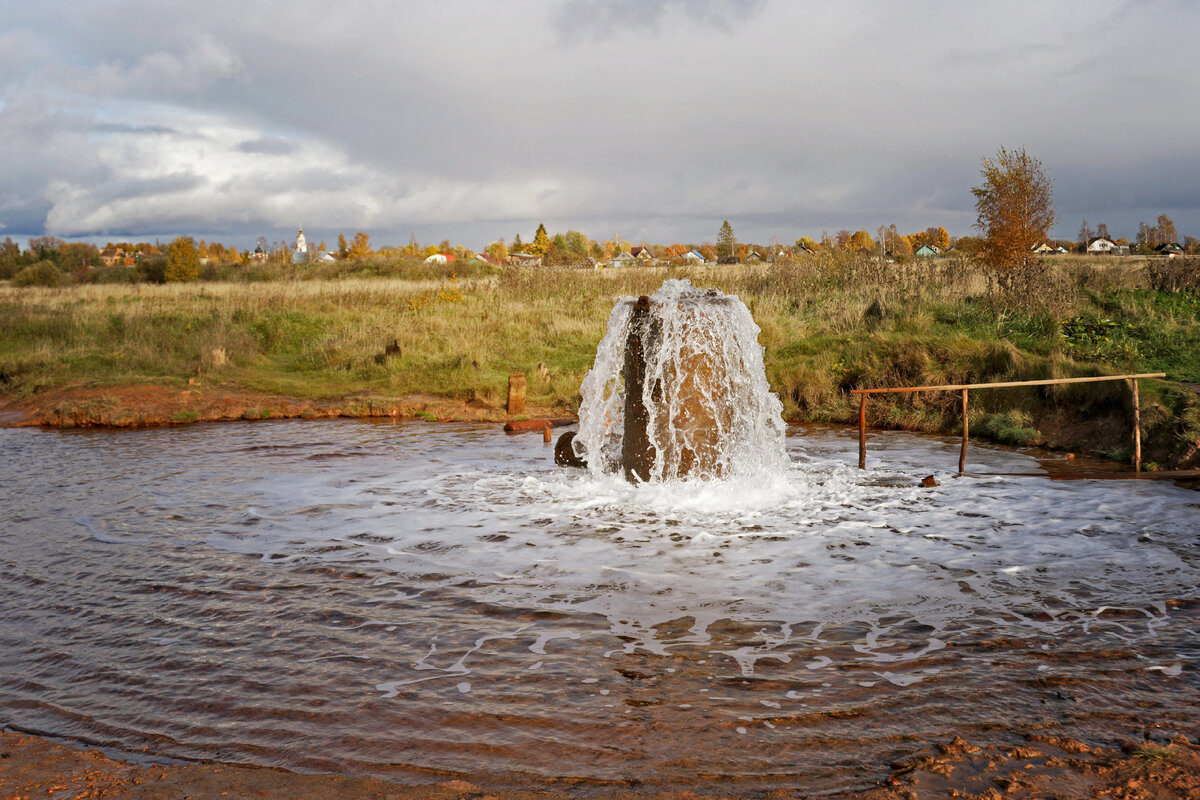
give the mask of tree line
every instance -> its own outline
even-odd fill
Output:
[[[525,243],[518,232],[510,243],[498,238],[482,250],[490,264],[506,264],[515,256],[530,255],[551,266],[608,260],[644,247],[658,260],[680,259],[694,251],[706,261],[717,263],[741,263],[755,256],[770,260],[779,256],[840,250],[904,258],[926,246],[941,252],[952,246],[1002,272],[1036,261],[1035,247],[1048,239],[1056,218],[1052,185],[1039,160],[1022,149],[1000,148],[995,156],[982,158],[981,185],[970,190],[976,201],[978,237],[963,236],[953,241],[944,227],[936,226],[902,235],[894,224],[879,227],[874,238],[867,230],[823,232],[820,240],[802,236],[790,247],[781,247],[775,239],[767,246],[739,243],[728,219],[721,224],[714,243],[633,244],[614,232],[611,239],[593,240],[575,229],[550,236],[544,223],[539,224],[531,241]],[[108,243],[103,250],[89,243],[71,243],[49,236],[31,238],[24,250],[8,236],[0,245],[0,280],[11,280],[17,285],[53,286],[99,279],[101,266],[126,271],[122,279],[149,282],[195,281],[203,277],[205,266],[265,261],[280,265],[318,258],[328,250],[322,240],[300,260],[285,241],[270,247],[262,236],[253,252],[180,235],[165,246],[146,243]],[[350,241],[338,233],[337,259],[357,261],[378,257],[418,259],[441,253],[459,260],[475,259],[475,251],[444,241],[422,247],[413,234],[406,246],[374,249],[366,232],[358,231]],[[1141,222],[1133,252],[1152,253],[1164,244],[1179,244],[1187,253],[1200,253],[1200,239],[1187,235],[1181,244],[1174,221],[1162,213],[1153,225]],[[1094,230],[1084,220],[1077,243],[1066,242],[1082,252],[1100,236],[1120,245],[1130,245],[1127,239],[1112,239],[1103,223]],[[121,266],[109,264],[119,257]]]

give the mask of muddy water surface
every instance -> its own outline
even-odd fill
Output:
[[[956,444],[900,434],[877,435],[870,444],[870,470],[859,472],[854,436],[839,430],[793,431],[787,442],[793,468],[773,481],[640,488],[556,468],[539,436],[506,437],[493,426],[343,422],[206,425],[130,432],[0,430],[0,725],[153,758],[208,759],[424,781],[463,775],[492,788],[548,786],[588,796],[609,786],[783,788],[842,793],[874,786],[897,760],[958,733],[978,744],[1011,744],[1033,731],[1063,732],[1094,744],[1195,732],[1200,716],[1200,495],[1162,482],[1071,482],[937,473],[941,486],[923,490],[915,479],[957,462]],[[970,469],[991,472],[1040,472],[1028,455],[979,447],[969,454]]]

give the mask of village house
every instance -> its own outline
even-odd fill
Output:
[[[1107,237],[1096,237],[1089,240],[1086,252],[1095,255],[1108,255],[1113,253],[1118,250],[1118,245],[1111,239]]]
[[[631,253],[624,251],[618,251],[611,260],[611,267],[626,267],[635,263],[635,258]]]
[[[120,248],[106,248],[100,252],[100,259],[105,266],[123,266],[130,267],[135,266],[137,253],[128,253],[124,250]]]
[[[510,253],[508,257],[508,264],[511,266],[543,266],[543,261],[542,257],[534,254],[522,253]]]
[[[940,249],[935,246],[927,244],[923,244],[912,253],[915,256],[926,258],[931,258],[940,255]]]
[[[644,263],[649,263],[654,261],[655,257],[652,251],[648,247],[642,246],[631,247],[630,254],[637,262]]]

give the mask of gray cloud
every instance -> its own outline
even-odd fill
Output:
[[[276,155],[286,155],[295,151],[297,147],[294,143],[280,137],[262,137],[257,139],[245,141],[236,146],[239,151],[245,153],[254,153]]]
[[[582,35],[612,36],[618,33],[659,33],[666,20],[684,25],[700,25],[720,31],[728,31],[741,26],[764,9],[767,0],[563,0],[553,15],[553,22],[560,35],[569,39]]]
[[[705,241],[727,217],[743,240],[781,239],[895,223],[905,231],[943,224],[955,234],[970,234],[980,159],[1002,146],[1025,146],[1054,178],[1064,236],[1074,235],[1081,216],[1132,236],[1139,220],[1171,212],[1182,232],[1200,233],[1193,136],[1200,114],[1192,102],[1200,83],[1188,48],[1161,46],[1164,32],[1200,29],[1200,10],[1187,3],[1097,1],[1084,18],[1067,0],[1012,0],[1009,11],[929,0],[901,7],[876,0],[812,4],[729,1],[460,0],[449,4],[348,2],[333,16],[321,0],[295,0],[282,16],[272,2],[219,0],[180,13],[154,0],[57,0],[8,8],[0,32],[0,132],[7,154],[0,166],[0,225],[13,232],[81,236],[114,233],[291,236],[298,220],[317,238],[363,229],[383,243],[448,238],[477,248],[497,236],[531,235],[536,225],[658,241]]]
[[[161,135],[175,135],[181,132],[173,128],[162,125],[140,125],[111,122],[102,122],[92,126],[91,131],[98,134]]]

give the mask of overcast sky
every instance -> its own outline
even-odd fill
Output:
[[[343,0],[333,1],[0,0],[0,235],[124,240],[192,234],[243,246],[293,237],[300,223],[312,241],[366,230],[376,245],[442,240],[477,248],[496,238],[530,237],[540,221],[551,231],[663,243],[713,241],[726,218],[742,241],[767,242],[895,223],[904,233],[942,224],[954,235],[971,234],[981,159],[1001,147],[1027,148],[1054,182],[1058,237],[1074,238],[1084,220],[1133,239],[1139,223],[1168,213],[1182,235],[1200,235],[1200,4],[1191,0],[797,1],[771,0]]]

